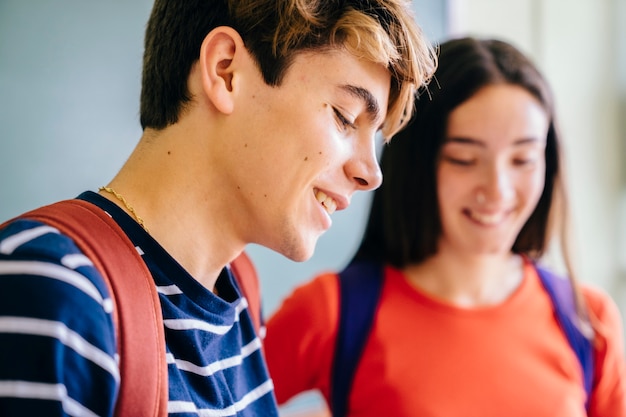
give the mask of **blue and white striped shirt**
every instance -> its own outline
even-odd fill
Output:
[[[46,224],[21,219],[0,230],[0,415],[91,416],[113,416],[120,377],[112,316],[112,305],[105,283],[89,259],[83,255],[70,239]],[[98,205],[110,214],[130,237],[152,273],[161,303],[165,330],[169,386],[168,413],[177,416],[278,416],[273,390],[261,350],[261,340],[257,337],[247,306],[228,270],[223,270],[216,284],[219,297],[199,284],[172,257],[120,208],[92,191],[79,196]]]

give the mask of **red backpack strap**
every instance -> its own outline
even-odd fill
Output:
[[[242,252],[239,256],[232,261],[230,265],[233,274],[244,296],[247,300],[249,310],[258,335],[262,326],[261,307],[260,292],[258,276],[255,268],[252,262],[246,253]]]
[[[41,221],[56,228],[62,233],[70,237],[100,272],[108,285],[115,306],[113,316],[116,329],[118,349],[120,356],[120,389],[116,405],[116,416],[151,417],[167,415],[168,383],[164,332],[160,304],[154,281],[144,262],[132,243],[116,222],[106,213],[96,206],[83,200],[73,199],[42,207],[24,214],[19,217]]]

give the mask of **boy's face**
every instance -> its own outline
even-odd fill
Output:
[[[342,50],[322,52],[306,52],[295,57],[279,87],[272,87],[264,83],[255,65],[246,76],[232,82],[239,90],[238,101],[229,117],[235,126],[230,145],[238,147],[237,158],[230,163],[238,166],[231,170],[237,197],[237,207],[242,207],[241,217],[242,233],[247,241],[266,246],[296,261],[306,260],[312,255],[318,237],[331,226],[331,215],[336,210],[346,209],[355,190],[372,190],[381,184],[382,179],[375,152],[376,135],[386,116],[390,86],[390,73],[382,66],[360,60]]]

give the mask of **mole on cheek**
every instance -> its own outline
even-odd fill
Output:
[[[308,161],[308,156],[304,158],[304,161]]]

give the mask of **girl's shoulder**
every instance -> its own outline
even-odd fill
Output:
[[[621,313],[615,301],[608,292],[599,286],[583,282],[580,286],[583,295],[593,319],[598,321],[603,327],[607,327],[612,332],[616,332],[623,333],[622,324],[622,318]]]

